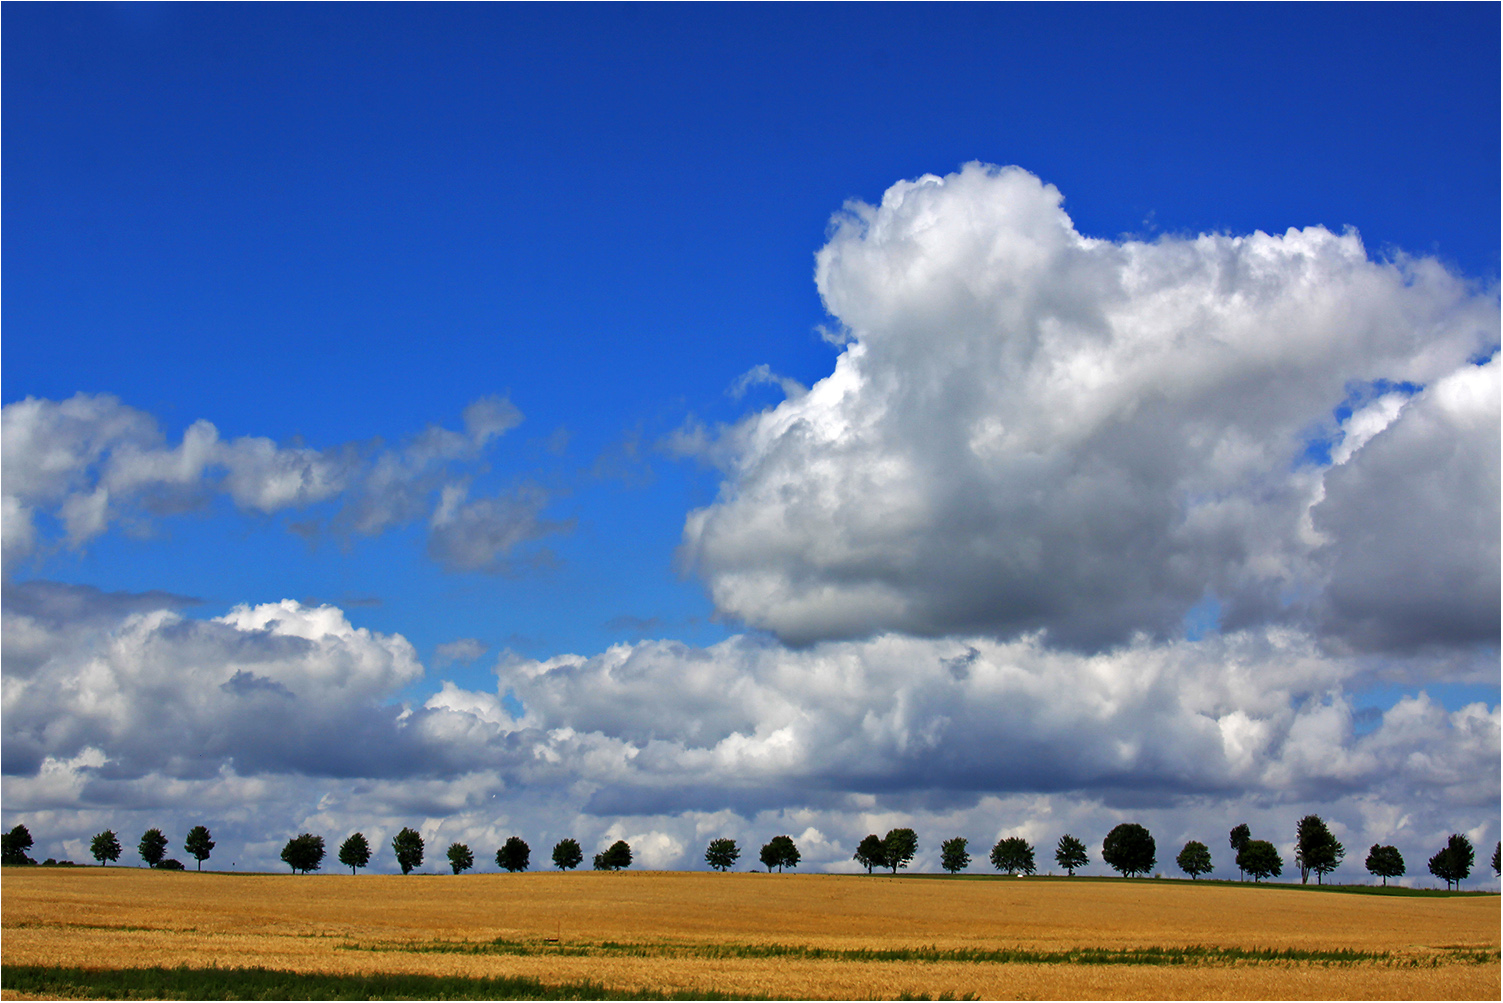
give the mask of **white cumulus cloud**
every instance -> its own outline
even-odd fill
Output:
[[[1498,304],[1429,259],[1373,262],[1356,235],[1315,227],[1278,234],[1110,241],[1081,236],[1061,207],[1061,193],[1023,170],[972,165],[953,175],[894,184],[878,206],[850,204],[817,259],[818,291],[849,337],[832,373],[809,390],[724,432],[718,449],[698,445],[727,469],[720,496],[687,518],[683,547],[722,611],[795,643],[897,630],[924,635],[981,632],[1003,637],[1042,628],[1054,642],[1093,650],[1127,641],[1137,631],[1172,637],[1188,609],[1210,594],[1221,604],[1227,626],[1285,621],[1304,612],[1296,598],[1320,591],[1326,567],[1344,561],[1346,531],[1320,536],[1309,523],[1329,465],[1306,457],[1312,442],[1342,437],[1337,411],[1361,388],[1473,379],[1497,385],[1497,369],[1468,362],[1499,342]],[[1496,472],[1496,453],[1478,433],[1411,458],[1457,478],[1471,465]],[[1348,467],[1360,466],[1359,438],[1373,431],[1358,421],[1345,430]],[[1469,525],[1486,483],[1448,503]],[[1404,575],[1435,578],[1416,547]],[[1498,546],[1496,517],[1483,548]]]

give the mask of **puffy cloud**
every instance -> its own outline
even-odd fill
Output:
[[[1401,407],[1388,396],[1353,417],[1350,424],[1382,425],[1351,458],[1326,474],[1323,499],[1312,510],[1313,527],[1331,542],[1322,552],[1330,564],[1329,583],[1323,596],[1328,629],[1362,650],[1385,650],[1456,642],[1495,645],[1499,634],[1500,416],[1499,360],[1495,357],[1485,365],[1465,367],[1439,380]]]
[[[783,393],[785,397],[794,398],[807,392],[807,388],[794,379],[776,374],[765,364],[759,364],[741,375],[732,385],[729,392],[733,397],[740,399],[753,387],[763,385],[777,386]]]
[[[744,635],[704,649],[661,640],[618,645],[592,657],[502,658],[494,690],[472,690],[447,680],[419,707],[396,702],[423,672],[407,640],[354,626],[340,609],[285,602],[240,607],[205,621],[183,615],[186,600],[33,582],[8,587],[4,609],[4,803],[9,817],[86,837],[106,813],[137,812],[151,824],[230,826],[245,858],[273,866],[281,840],[298,831],[393,833],[406,824],[485,845],[524,832],[537,853],[566,834],[600,845],[627,837],[650,866],[696,866],[709,826],[754,848],[777,831],[796,835],[811,869],[842,868],[861,835],[918,820],[990,841],[1005,830],[1038,839],[1076,821],[1102,829],[1125,814],[1170,820],[1181,829],[1246,804],[1268,818],[1334,802],[1354,833],[1391,833],[1407,816],[1412,831],[1494,823],[1498,780],[1499,710],[1478,704],[1449,712],[1421,694],[1403,700],[1363,728],[1346,688],[1364,672],[1360,656],[1332,657],[1302,633],[1280,627],[1169,643],[1138,642],[1096,655],[1051,649],[1038,634],[1006,642],[983,637],[935,640],[894,635],[794,649]],[[1404,805],[1405,817],[1381,813],[1378,804]]]
[[[406,639],[352,627],[341,611],[329,606],[310,608],[294,602],[238,607],[211,621],[189,619],[151,596],[110,596],[83,589],[28,583],[7,589],[5,672],[0,680],[5,720],[4,759],[7,772],[28,772],[46,759],[70,760],[90,748],[106,751],[109,775],[129,778],[155,772],[182,777],[204,776],[226,764],[243,773],[291,769],[316,775],[361,776],[421,773],[432,765],[416,754],[390,698],[401,687],[421,677],[422,668]]]
[[[440,644],[436,647],[434,660],[436,668],[456,662],[472,662],[484,655],[489,648],[476,638],[460,638],[453,641]]]
[[[1005,637],[1044,628],[1053,642],[1094,651],[1127,641],[1138,631],[1174,637],[1187,610],[1211,595],[1231,628],[1301,618],[1332,567],[1340,584],[1358,534],[1328,501],[1325,536],[1310,525],[1329,465],[1309,458],[1312,443],[1332,440],[1354,471],[1373,436],[1374,412],[1341,424],[1339,410],[1364,388],[1481,380],[1495,389],[1475,404],[1497,426],[1495,365],[1473,374],[1469,359],[1499,342],[1498,305],[1429,259],[1372,262],[1357,236],[1316,227],[1276,235],[1167,237],[1154,242],[1096,240],[1076,233],[1056,190],[1024,171],[970,165],[957,174],[896,184],[877,206],[849,204],[817,258],[817,288],[849,339],[831,374],[805,393],[724,431],[716,447],[690,429],[675,444],[718,460],[727,472],[720,496],[685,521],[684,555],[706,580],[718,608],[795,644],[895,630],[930,636],[973,632]],[[1448,500],[1435,491],[1433,533],[1487,521],[1487,479],[1498,460],[1480,432],[1442,444],[1440,431],[1416,439],[1404,460],[1433,467],[1427,475],[1468,481],[1466,493]],[[1414,546],[1394,574],[1416,582],[1450,577]],[[1327,624],[1336,631],[1362,618],[1350,589]],[[1470,642],[1474,618],[1457,634],[1446,626],[1435,633]],[[1482,548],[1498,546],[1495,517]],[[1442,550],[1466,546],[1458,529]]]
[[[478,399],[465,407],[462,415],[467,433],[477,447],[483,447],[492,439],[519,425],[523,419],[521,412],[507,399],[495,396],[489,396]]]
[[[78,394],[64,402],[27,398],[3,408],[4,553],[7,570],[38,547],[37,512],[59,520],[67,546],[78,548],[107,531],[112,523],[140,524],[150,517],[202,505],[216,494],[226,494],[241,511],[269,514],[341,499],[330,523],[337,532],[371,535],[420,519],[436,504],[434,551],[449,569],[495,569],[509,548],[562,527],[536,518],[549,499],[536,487],[472,503],[462,513],[443,508],[447,498],[462,497],[464,480],[450,469],[457,463],[475,463],[490,442],[522,421],[521,413],[505,398],[484,397],[463,409],[464,433],[431,426],[397,448],[352,443],[323,450],[282,445],[261,436],[222,440],[214,424],[200,419],[188,427],[177,445],[169,447],[154,418],[107,395]]]
[[[467,501],[467,485],[452,484],[445,487],[429,522],[428,554],[446,570],[500,572],[510,569],[509,555],[520,544],[572,528],[572,522],[547,521],[540,516],[549,501],[547,493],[535,486],[526,486],[510,494]]]
[[[1437,782],[1386,744],[1405,717],[1396,709],[1370,734],[1359,735],[1342,687],[1362,672],[1356,661],[1325,657],[1306,635],[1275,628],[1159,645],[1146,641],[1092,656],[1051,649],[1036,635],[1006,643],[980,638],[937,641],[890,635],[860,642],[828,642],[798,651],[740,636],[704,650],[664,641],[615,646],[600,655],[502,664],[500,684],[517,695],[526,709],[523,729],[544,729],[559,761],[589,764],[585,772],[599,785],[591,809],[604,812],[732,809],[744,813],[792,803],[833,805],[854,792],[873,792],[900,799],[963,803],[991,791],[1085,792],[1121,804],[1257,791],[1268,798],[1319,797],[1321,790],[1387,790],[1406,797]],[[1447,749],[1447,787],[1455,798],[1481,803],[1495,796],[1498,712],[1476,707],[1450,714],[1435,711],[1399,747]]]

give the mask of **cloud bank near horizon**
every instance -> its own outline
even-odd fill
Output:
[[[809,864],[838,867],[873,819],[936,818],[987,830],[1045,831],[1048,819],[1002,815],[1005,800],[1031,799],[1088,826],[1146,812],[1189,827],[1238,804],[1269,815],[1329,804],[1357,840],[1402,841],[1460,825],[1489,833],[1497,802],[1500,709],[1476,703],[1451,712],[1419,693],[1372,717],[1348,693],[1366,672],[1361,657],[1331,658],[1298,633],[1280,627],[1165,643],[1146,640],[1096,655],[1049,648],[1038,634],[1011,642],[885,636],[792,649],[744,634],[705,649],[662,640],[619,645],[593,657],[501,658],[495,690],[470,690],[448,681],[419,707],[399,702],[400,692],[424,671],[406,640],[354,627],[338,609],[290,602],[240,608],[208,621],[185,618],[168,600],[104,594],[44,583],[12,586],[5,603],[4,750],[7,805],[86,828],[115,809],[184,819],[215,813],[234,819],[263,797],[290,813],[282,827],[371,828],[418,816],[435,832],[460,830],[477,841],[510,833],[626,832],[634,819],[664,839],[663,865],[693,865],[697,827],[706,818],[755,838],[754,819],[805,817],[827,845]]]
[[[248,858],[269,865],[292,830],[423,826],[486,846],[513,832],[632,838],[650,866],[693,866],[706,833],[751,839],[770,822],[800,838],[810,865],[840,869],[864,832],[910,821],[1053,840],[1059,826],[1100,827],[1131,812],[1208,842],[1228,810],[1268,819],[1319,806],[1349,843],[1423,841],[1462,827],[1487,842],[1497,836],[1500,708],[1477,703],[1449,711],[1419,691],[1443,683],[1497,683],[1499,619],[1499,305],[1429,258],[1373,262],[1357,237],[1315,227],[1283,234],[1105,241],[1077,234],[1055,189],[1018,168],[969,167],[896,185],[877,206],[849,204],[817,257],[816,284],[845,342],[831,374],[808,389],[757,370],[789,397],[726,428],[676,440],[725,471],[718,498],[687,516],[682,553],[725,614],[760,630],[703,649],[661,639],[533,661],[502,654],[493,690],[442,683],[421,705],[402,701],[425,670],[406,638],[355,627],[342,610],[283,600],[198,620],[171,594],[117,594],[41,581],[6,581],[4,603],[5,805],[80,834],[114,811],[221,812]],[[430,557],[449,570],[497,570],[513,549],[550,531],[540,493],[471,500],[461,465],[521,419],[501,398],[471,404],[463,433],[434,428],[396,450],[308,449],[247,438],[225,442],[203,421],[168,448],[150,417],[105,395],[23,401],[4,408],[6,563],[225,495],[247,513],[337,503],[330,526],[361,534],[428,517]],[[1360,692],[1381,683],[1414,691],[1380,712],[1361,705]],[[480,642],[467,638],[437,652],[441,661],[479,658]]]

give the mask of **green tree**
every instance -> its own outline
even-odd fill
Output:
[[[281,859],[288,864],[295,875],[300,871],[305,874],[311,871],[320,869],[325,852],[323,837],[307,833],[303,833],[289,840],[281,852]]]
[[[1069,834],[1065,834],[1060,839],[1057,845],[1055,856],[1057,862],[1072,878],[1074,870],[1086,866],[1088,859],[1086,848],[1083,842]]]
[[[629,844],[623,840],[618,840],[605,850],[593,856],[593,866],[595,870],[607,870],[614,871],[629,867],[632,862],[632,853]]]
[[[1459,889],[1460,881],[1469,876],[1474,860],[1474,849],[1468,838],[1461,834],[1453,834],[1448,839],[1447,846],[1429,860],[1429,869],[1431,874],[1446,881],[1448,891],[1454,885]]]
[[[92,837],[91,844],[91,854],[103,866],[108,861],[118,861],[122,849],[114,830],[107,830]]]
[[[1495,875],[1503,875],[1503,871],[1500,867],[1503,863],[1503,846],[1503,841],[1500,841],[1495,847],[1495,851],[1491,859],[1491,865],[1495,872]]]
[[[565,838],[556,843],[552,850],[552,859],[555,866],[560,870],[568,870],[578,867],[583,861],[582,851],[577,841],[572,838]]]
[[[1156,844],[1149,831],[1137,823],[1122,823],[1113,828],[1103,842],[1102,857],[1104,862],[1127,877],[1151,872],[1156,862]]]
[[[1004,870],[1011,875],[1020,871],[1026,874],[1035,873],[1034,847],[1022,837],[1008,837],[999,840],[991,850],[990,859],[994,867],[1000,871]]]
[[[1266,878],[1280,876],[1282,872],[1282,860],[1276,849],[1270,842],[1263,840],[1249,840],[1238,855],[1237,863],[1240,870],[1253,876],[1256,884],[1261,878]]]
[[[1230,831],[1229,840],[1230,846],[1238,859],[1251,839],[1250,829],[1247,823],[1241,823]],[[1239,880],[1245,880],[1245,874],[1239,862]]]
[[[723,872],[734,866],[741,852],[735,840],[727,838],[717,838],[710,842],[705,853],[705,861],[715,870]]]
[[[1176,862],[1182,871],[1188,874],[1195,880],[1199,875],[1209,873],[1214,869],[1208,847],[1201,842],[1192,840],[1187,842],[1177,857]]]
[[[918,841],[915,831],[910,828],[896,828],[889,831],[882,841],[885,865],[890,867],[894,876],[899,868],[906,868],[916,854],[918,847]]]
[[[801,855],[791,837],[786,835],[780,835],[775,837],[761,848],[760,859],[770,872],[775,865],[781,873],[785,867],[796,867],[801,859]]]
[[[524,840],[517,836],[511,836],[497,852],[496,857],[497,865],[512,873],[528,870],[530,862],[530,847]]]
[[[350,836],[342,843],[338,852],[338,860],[342,865],[351,867],[353,876],[357,869],[367,867],[372,855],[370,846],[365,836],[359,831]]]
[[[33,847],[33,839],[26,826],[19,823],[10,831],[0,836],[0,864],[9,865],[26,865],[36,863],[28,856],[26,851]]]
[[[422,864],[424,853],[424,840],[417,831],[409,827],[405,827],[392,839],[392,848],[402,873],[406,875]]]
[[[616,840],[606,851],[606,861],[611,870],[618,870],[630,867],[633,861],[633,856],[631,848],[626,840]]]
[[[874,834],[870,834],[863,838],[853,855],[854,860],[866,867],[870,875],[874,867],[885,866],[885,853],[882,839]]]
[[[1383,885],[1385,888],[1388,877],[1399,877],[1404,875],[1406,869],[1404,860],[1399,850],[1391,845],[1372,844],[1365,862],[1366,868],[1370,873],[1383,879]]]
[[[968,841],[965,837],[956,837],[951,839],[943,841],[941,845],[941,866],[950,873],[954,874],[968,867],[972,859],[967,851]]]
[[[212,851],[216,845],[211,836],[210,830],[201,824],[191,828],[186,837],[184,847],[187,852],[197,860],[197,869],[201,871],[202,862],[210,857]]]
[[[457,875],[473,867],[474,861],[472,850],[465,844],[454,841],[447,849],[446,855],[454,874]]]
[[[166,836],[158,828],[152,828],[145,831],[138,844],[138,853],[143,861],[153,868],[160,864],[165,857],[169,842]]]
[[[1310,872],[1316,873],[1318,884],[1322,883],[1322,876],[1336,868],[1344,856],[1344,847],[1329,830],[1326,824],[1318,815],[1311,814],[1302,818],[1297,825],[1296,864],[1300,867],[1302,884],[1306,883]]]

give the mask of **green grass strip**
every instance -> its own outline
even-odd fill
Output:
[[[1085,948],[1057,951],[1040,951],[1017,948],[987,949],[922,947],[891,949],[839,949],[777,944],[657,944],[605,942],[594,944],[567,944],[499,939],[490,942],[458,941],[399,942],[342,945],[343,949],[387,952],[588,957],[599,956],[664,957],[718,959],[781,959],[835,961],[862,963],[881,962],[1082,965],[1221,965],[1235,963],[1308,963],[1331,964],[1392,963],[1398,960],[1389,952],[1346,949],[1322,950],[1194,946],[1129,948]],[[1451,949],[1426,961],[1439,964],[1439,960],[1481,964],[1499,962],[1498,950]],[[1406,965],[1416,959],[1402,959]]]
[[[0,969],[0,985],[8,991],[55,998],[87,999],[230,1000],[372,1000],[401,999],[474,1000],[616,1000],[745,999],[698,990],[672,994],[618,990],[593,982],[549,984],[527,977],[467,977],[402,974],[310,974],[262,968],[164,968],[97,969],[7,965]]]

